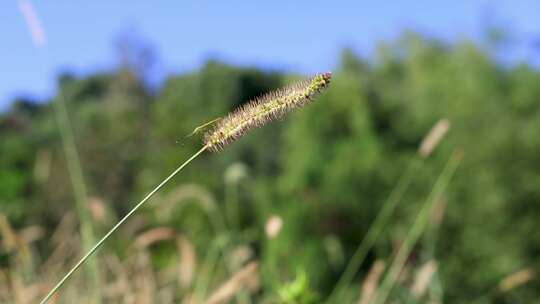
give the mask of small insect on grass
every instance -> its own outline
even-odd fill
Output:
[[[41,304],[47,303],[50,299],[85,261],[132,215],[147,201],[187,165],[206,150],[214,152],[223,150],[225,146],[240,138],[250,130],[264,125],[276,119],[282,118],[288,113],[309,103],[329,85],[332,76],[330,72],[317,75],[308,79],[268,93],[246,103],[223,118],[214,120],[202,126],[203,128],[215,122],[215,126],[204,134],[203,147],[177,168],[138,203],[90,249],[50,291],[42,300]],[[198,132],[201,128],[196,128],[194,133]]]

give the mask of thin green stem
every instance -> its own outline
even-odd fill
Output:
[[[149,199],[168,182],[186,166],[192,161],[206,150],[209,146],[204,146],[187,160],[183,163],[149,193],[134,207],[106,234],[76,263],[73,267],[53,288],[42,300],[39,304],[45,304],[62,286],[81,265],[104,243],[119,227]]]
[[[206,271],[202,272],[199,272],[198,278],[195,284],[193,293],[194,295],[195,303],[204,303],[204,299],[206,295],[211,279],[214,275],[218,261],[220,258],[220,253],[224,251],[223,249],[224,243],[222,245],[223,239],[217,238],[214,243],[210,247],[206,256],[203,264],[206,268]]]
[[[327,303],[332,303],[336,302],[335,299],[339,299],[343,293],[345,287],[349,285],[363,262],[368,252],[373,246],[388,221],[401,198],[409,186],[411,182],[414,170],[421,163],[415,159],[408,166],[400,178],[398,183],[384,203],[382,208],[373,222],[365,236],[350,260],[345,270],[328,298]]]
[[[94,231],[88,210],[85,205],[87,202],[87,193],[78,152],[75,143],[72,129],[65,103],[65,97],[61,85],[59,88],[59,94],[57,98],[52,104],[60,133],[64,152],[66,159],[69,174],[74,194],[76,211],[80,222],[81,244],[84,251],[88,250],[95,241]],[[97,304],[101,303],[100,284],[97,262],[92,261],[85,266],[89,277],[90,286],[88,288],[92,295],[93,303]],[[27,15],[21,7],[21,11],[31,33],[33,28],[36,28],[43,33],[45,33],[36,15],[32,18]],[[32,35],[32,40],[37,48],[45,47],[45,40],[41,41]]]
[[[385,302],[405,263],[412,249],[421,236],[428,223],[429,215],[435,202],[441,195],[444,190],[447,186],[457,167],[461,159],[461,158],[454,153],[450,158],[442,172],[438,178],[431,192],[427,198],[408,233],[406,238],[396,255],[394,261],[390,267],[388,272],[375,297],[374,303],[383,303]]]
[[[53,105],[54,111],[60,134],[63,148],[66,159],[67,167],[74,194],[75,206],[80,223],[80,227],[82,250],[88,251],[95,242],[95,236],[93,227],[88,209],[86,205],[87,201],[87,191],[82,170],[78,151],[75,143],[73,131],[67,110],[64,92],[61,86],[59,88],[59,94]],[[89,288],[93,303],[101,303],[101,296],[99,291],[100,285],[98,267],[96,261],[92,261],[86,265],[86,272],[89,276],[89,280],[90,284]]]

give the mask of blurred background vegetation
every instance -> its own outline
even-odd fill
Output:
[[[526,64],[506,66],[491,58],[490,49],[465,40],[450,44],[408,31],[393,41],[380,43],[373,57],[361,58],[348,48],[343,50],[330,87],[318,100],[284,120],[254,131],[219,154],[204,153],[116,233],[95,256],[100,286],[91,286],[87,269],[79,272],[60,293],[57,303],[227,303],[370,303],[403,244],[416,220],[425,220],[387,299],[394,303],[531,303],[540,297],[540,283],[536,277],[540,247],[540,117],[540,71]],[[57,78],[56,96],[45,102],[19,97],[0,117],[0,303],[35,303],[83,254],[79,231],[80,214],[75,211],[72,183],[52,103],[65,102],[86,188],[83,205],[88,211],[95,236],[102,236],[142,196],[201,146],[200,137],[185,138],[197,125],[223,115],[247,100],[306,76],[233,65],[211,59],[195,71],[169,76],[160,88],[151,88],[146,80],[144,51],[134,48],[116,70],[80,76],[65,73]],[[334,290],[355,252],[393,193],[397,206],[357,269],[352,266],[352,279]],[[419,153],[419,146],[436,123],[450,129],[432,153]],[[435,185],[450,158],[459,160],[456,171],[438,193]]]

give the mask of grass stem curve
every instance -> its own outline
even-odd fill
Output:
[[[206,150],[208,149],[207,144],[183,163],[158,185],[151,191],[138,203],[114,226],[72,267],[70,271],[65,274],[64,276],[49,292],[40,302],[40,304],[46,304],[50,299],[63,285],[84,262],[94,254],[99,248],[121,225],[159,190],[166,184],[186,166],[192,161]]]

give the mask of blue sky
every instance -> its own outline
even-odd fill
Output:
[[[540,37],[540,1],[472,1],[376,1],[287,1],[283,0],[265,1],[101,1],[32,1],[46,36],[46,44],[39,48],[33,43],[19,6],[21,1],[0,1],[0,109],[5,109],[14,96],[20,95],[41,98],[49,97],[54,92],[56,75],[63,70],[83,74],[112,68],[117,61],[114,43],[121,33],[133,32],[154,47],[159,61],[158,78],[168,74],[194,69],[210,57],[219,58],[232,63],[306,73],[329,70],[335,66],[339,52],[345,46],[351,47],[366,57],[379,41],[393,39],[405,29],[413,29],[425,34],[448,40],[467,38],[480,40],[489,21],[503,25],[522,41]],[[538,63],[539,52],[526,43],[521,42],[502,56],[512,62],[526,61]]]

